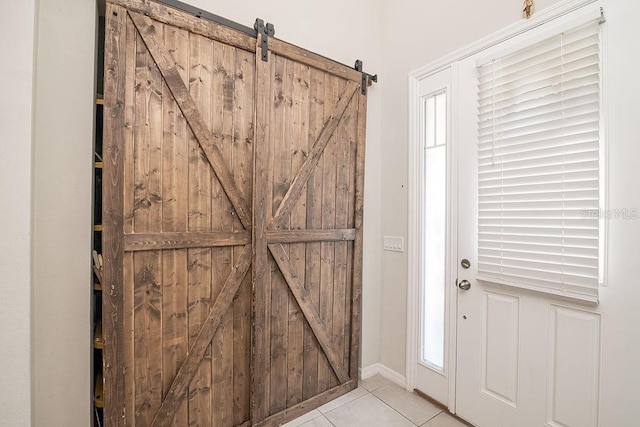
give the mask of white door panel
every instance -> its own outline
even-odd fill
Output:
[[[468,290],[458,289],[457,332],[456,413],[478,427],[537,427],[544,426],[589,427],[598,425],[600,367],[601,317],[596,306],[502,285],[494,285],[476,280],[478,259],[478,201],[477,90],[476,57],[471,57],[457,63],[458,79],[456,83],[458,163],[458,258],[457,273],[458,281],[466,280],[471,284]],[[469,260],[470,267],[466,270],[458,262],[463,259]]]

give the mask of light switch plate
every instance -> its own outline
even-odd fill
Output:
[[[400,252],[404,252],[404,241],[403,237],[399,236],[384,236],[384,240],[383,247],[384,250]]]

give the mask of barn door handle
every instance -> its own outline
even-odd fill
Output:
[[[471,283],[467,280],[462,280],[462,281],[458,283],[458,287],[462,290],[469,290],[471,287]]]

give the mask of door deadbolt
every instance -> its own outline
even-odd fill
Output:
[[[458,287],[462,290],[469,290],[471,286],[471,283],[467,280],[461,280],[463,281],[459,282]]]
[[[463,268],[465,269],[469,269],[471,265],[469,260],[467,259],[462,259],[460,263]]]

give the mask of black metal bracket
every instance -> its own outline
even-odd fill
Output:
[[[362,95],[367,95],[367,89],[373,82],[378,83],[378,78],[377,74],[373,76],[363,71],[363,62],[360,60],[356,60],[354,68],[357,71],[362,73],[362,77],[361,90]]]
[[[262,34],[261,49],[261,57],[263,61],[268,62],[268,38],[275,36],[275,29],[272,23],[265,23],[261,18],[257,18],[254,25],[254,29],[256,30],[257,34]]]

